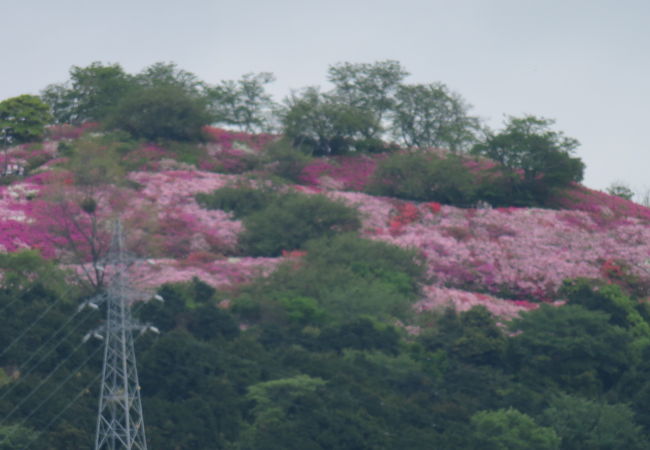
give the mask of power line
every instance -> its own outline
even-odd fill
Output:
[[[0,400],[2,400],[8,395],[28,376],[55,350],[63,343],[92,316],[88,315],[73,328],[53,347],[46,353],[42,355],[38,361],[26,371],[24,371],[28,363],[38,355],[49,343],[53,341],[56,335],[66,326],[67,326],[76,315],[76,313],[67,320],[52,336],[50,339],[40,346],[37,350],[33,352],[29,359],[19,367],[20,375],[21,378],[15,382],[0,396]]]
[[[34,321],[16,338],[0,353],[0,358],[4,356],[15,344],[19,341],[48,313],[57,305],[62,301],[62,296],[59,296],[56,301],[52,303],[37,317],[35,321]]]
[[[31,438],[24,450],[29,449],[40,437],[44,433],[78,400],[83,394],[89,392],[90,388],[100,379],[102,373],[98,373],[69,403],[53,418],[43,427],[39,430],[35,436]]]
[[[24,418],[18,423],[19,428],[28,420],[46,403],[74,376],[89,362],[91,358],[96,355],[101,347],[97,347],[83,362],[79,365],[54,389]],[[23,400],[20,404],[15,407],[12,411],[3,421],[10,417],[24,402]],[[1,446],[12,434],[8,434],[0,443]],[[24,399],[25,400],[33,394],[37,389],[32,391],[29,396]]]
[[[0,419],[0,424],[4,424],[13,414],[43,386],[50,380],[53,376],[74,354],[85,342],[80,342],[65,359],[60,362],[44,379],[21,400],[1,421]],[[97,349],[91,354],[92,355],[97,354]],[[87,360],[91,359],[89,357]]]

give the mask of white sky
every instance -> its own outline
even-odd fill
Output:
[[[278,79],[270,88],[279,101],[292,89],[318,84],[326,88],[326,67],[337,62],[371,62],[396,59],[412,74],[406,82],[443,82],[474,106],[473,112],[498,129],[505,115],[533,114],[556,119],[556,128],[582,142],[577,154],[587,163],[585,185],[602,190],[615,181],[623,181],[639,192],[650,188],[650,180],[646,175],[650,155],[648,107],[650,103],[650,2],[646,0],[303,0],[110,0],[0,0],[0,37],[3,66],[0,72],[0,100],[26,93],[36,94],[49,83],[66,81],[71,65],[85,66],[94,61],[120,64],[132,74],[157,61],[172,61],[209,83],[238,78],[246,72],[271,71]]]

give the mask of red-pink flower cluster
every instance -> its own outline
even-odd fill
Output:
[[[415,304],[415,311],[420,312],[447,307],[451,307],[458,311],[466,311],[476,306],[483,306],[496,316],[503,317],[513,317],[523,310],[529,310],[537,308],[538,304],[522,301],[511,301],[498,298],[490,295],[431,285],[423,288],[424,298]]]
[[[330,189],[360,191],[364,190],[376,168],[378,162],[386,156],[382,154],[373,156],[363,155],[349,155],[315,159],[303,169],[300,177],[300,181],[309,186],[321,186]]]
[[[203,281],[219,288],[235,287],[240,284],[248,282],[259,276],[269,275],[283,260],[282,258],[247,258],[236,258],[216,259],[200,262],[179,261],[172,259],[162,259],[150,260],[138,263],[131,272],[132,277],[140,286],[154,288],[165,283],[169,283],[190,281],[193,277],[197,277]]]

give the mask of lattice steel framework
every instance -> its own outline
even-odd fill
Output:
[[[117,221],[105,270],[112,270],[111,280],[104,295],[107,312],[104,334],[105,346],[95,444],[95,450],[108,449],[147,450],[144,422],[137,371],[133,334],[133,330],[142,331],[143,327],[133,320],[131,314],[131,305],[135,295],[129,284],[127,272],[129,265],[125,256],[123,245],[123,236],[121,224]]]

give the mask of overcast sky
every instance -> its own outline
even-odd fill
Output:
[[[0,39],[3,55],[0,82],[0,100],[25,93],[37,94],[48,84],[67,80],[70,66],[85,66],[94,61],[120,64],[132,74],[157,61],[174,62],[209,83],[238,78],[248,72],[272,71],[278,80],[269,88],[279,101],[292,89],[318,84],[327,89],[326,74],[328,66],[340,62],[372,62],[394,58],[412,74],[406,82],[443,82],[473,105],[472,113],[499,129],[506,115],[532,114],[556,119],[556,128],[582,142],[577,152],[587,165],[584,185],[601,190],[618,180],[641,192],[650,188],[647,172],[650,160],[650,114],[650,0],[317,0],[185,0],[176,2],[161,0],[0,0]]]

